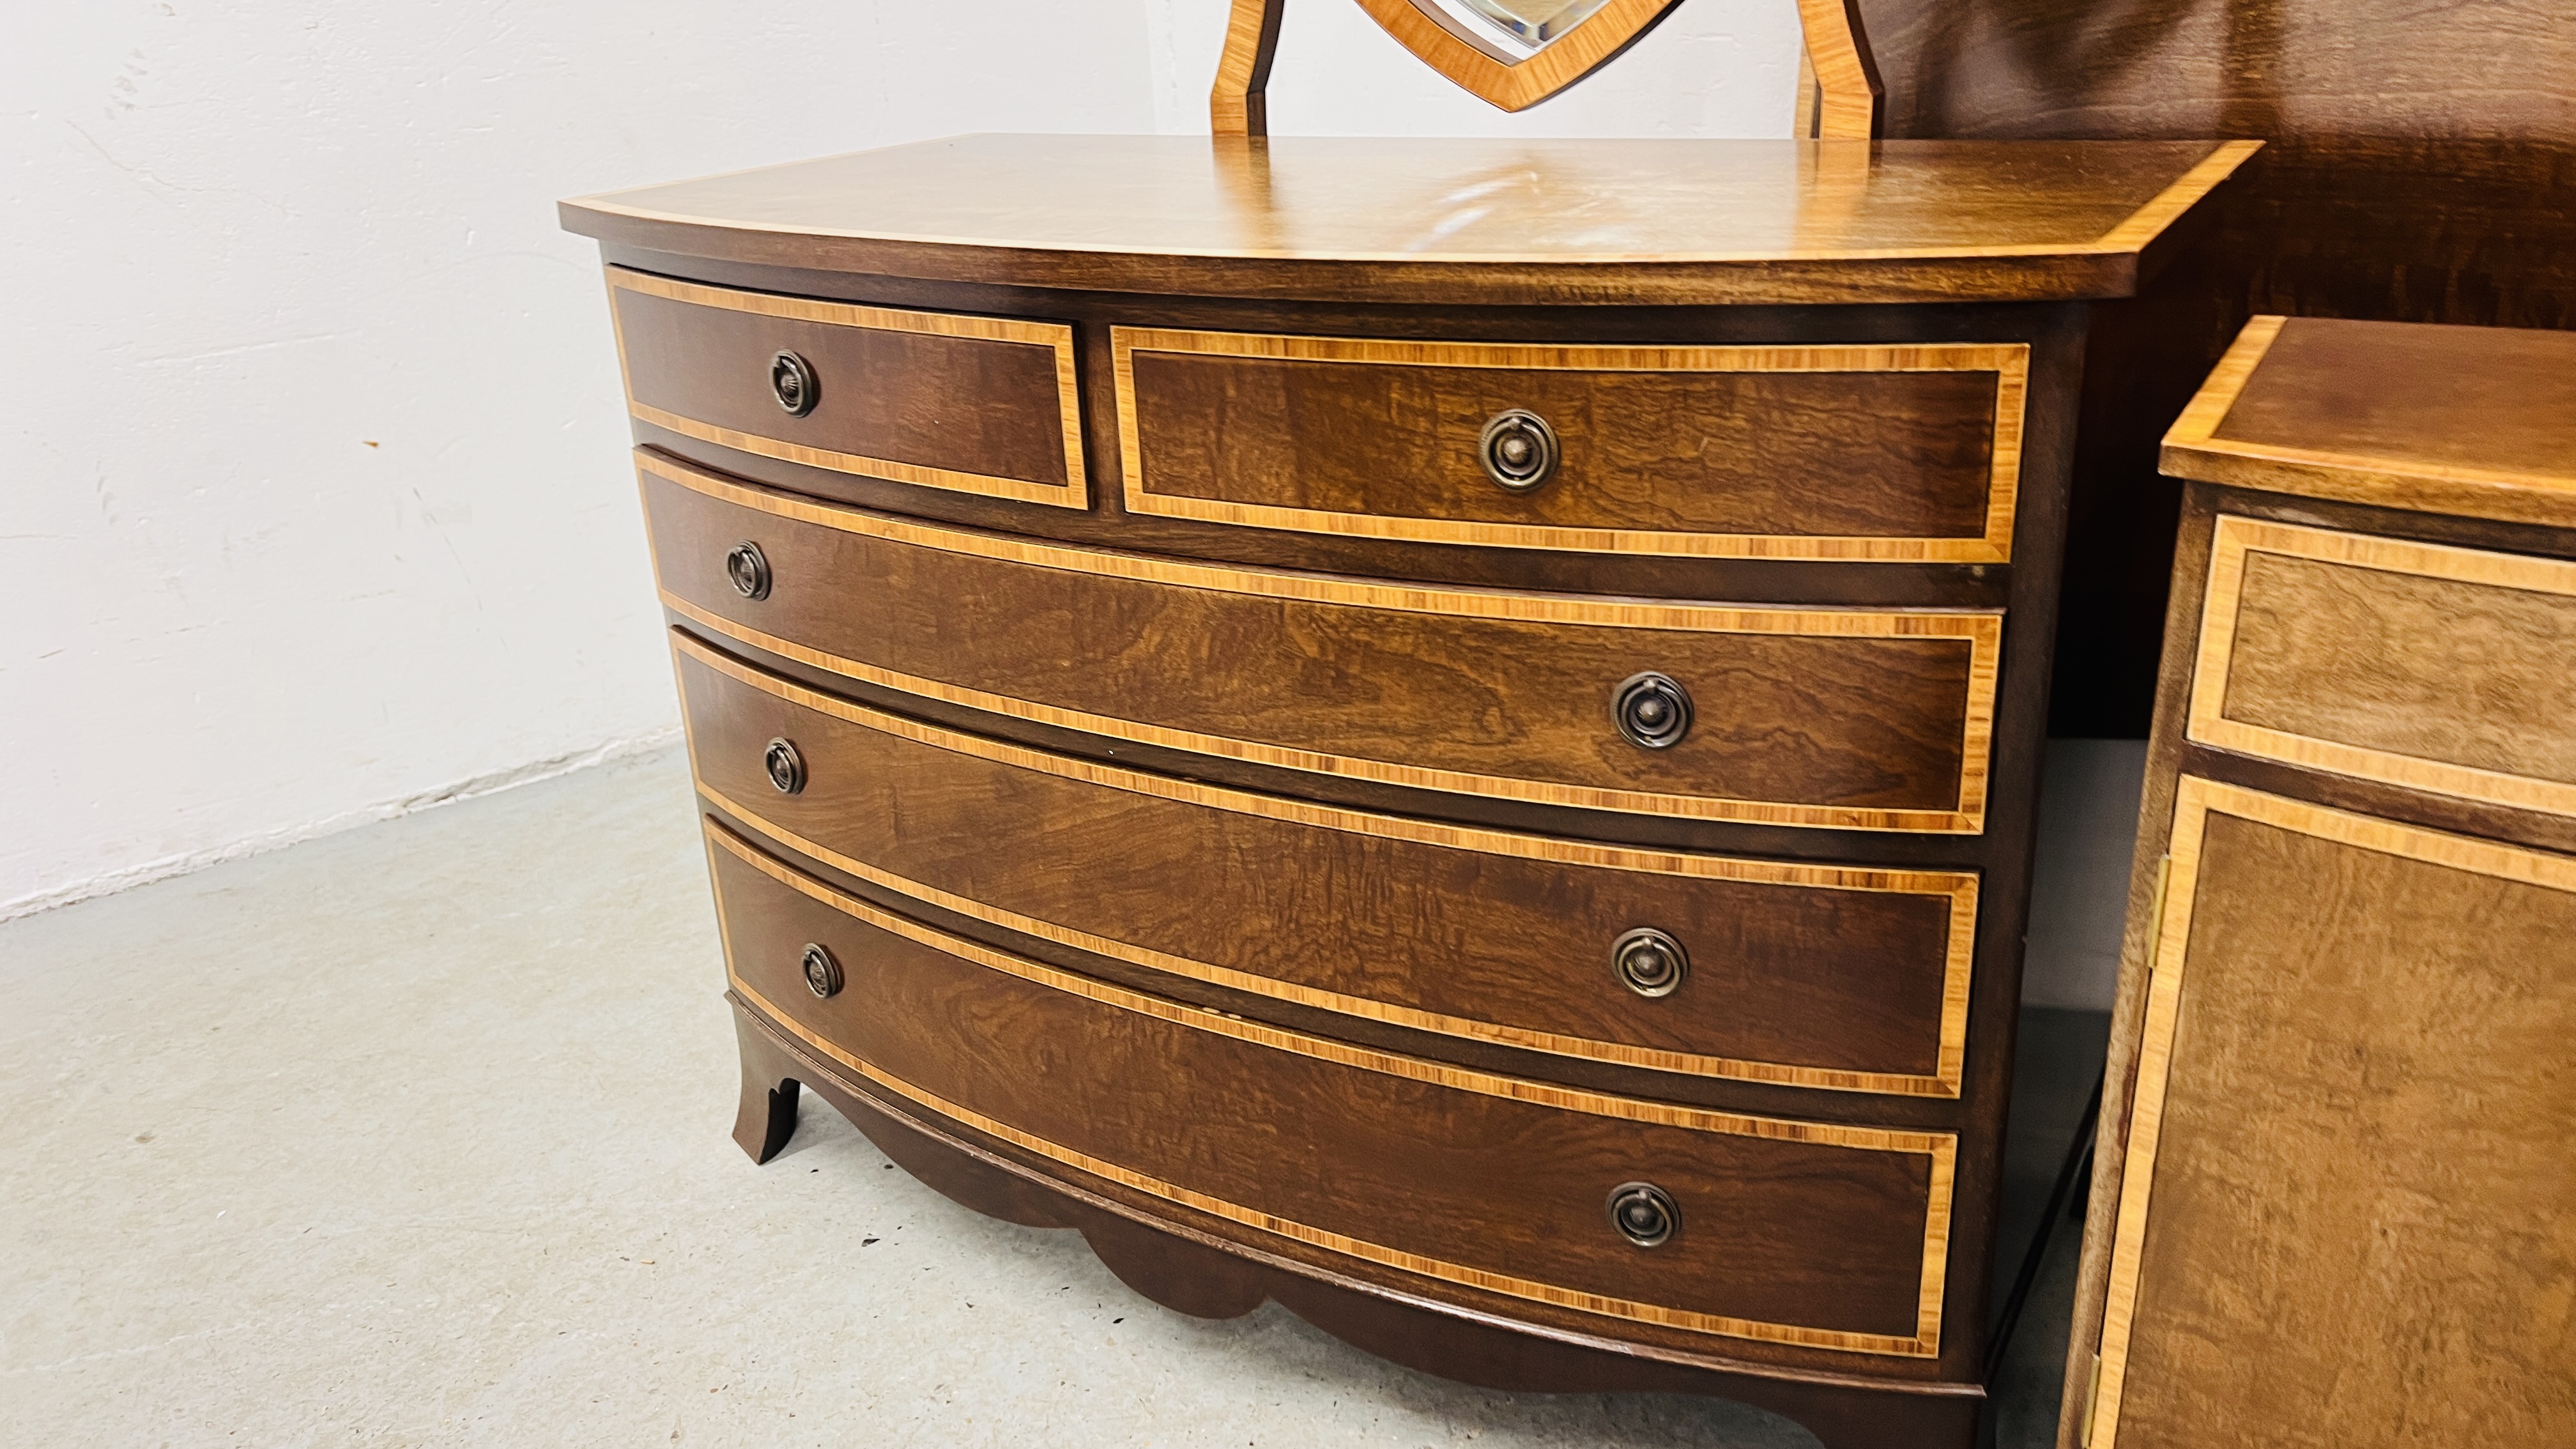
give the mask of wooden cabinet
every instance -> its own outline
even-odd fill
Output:
[[[567,224],[603,241],[625,361],[645,519],[688,723],[743,1045],[742,1145],[765,1159],[812,1088],[942,1191],[1015,1221],[1079,1228],[1126,1282],[1182,1311],[1230,1315],[1274,1299],[1353,1342],[1440,1374],[1524,1390],[1691,1389],[1773,1406],[1838,1446],[1969,1444],[1982,1400],[2001,1157],[2086,301],[2132,291],[2162,235],[2246,156],[2233,145],[1889,146],[1874,154],[1806,143],[1431,143],[986,136],[566,203]]]
[[[2332,1444],[2339,1448],[2576,1442],[2576,1152],[2576,741],[2576,393],[2576,335],[2258,318],[2167,441],[2166,466],[2189,483],[2074,1347],[2061,1441],[2073,1448]]]

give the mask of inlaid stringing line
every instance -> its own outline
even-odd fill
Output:
[[[893,481],[1081,509],[1089,508],[1072,329],[1064,324],[897,309],[708,286],[611,266],[605,269],[611,293],[611,312],[631,414],[644,422],[705,442],[801,465],[886,478]],[[1046,347],[1052,354],[1066,476],[1064,484],[983,474],[837,451],[714,425],[637,400],[626,360],[623,322],[614,298],[619,289],[695,306],[833,325]]]
[[[1122,490],[1130,512],[1297,531],[1466,544],[1707,557],[1828,558],[1870,562],[2009,562],[2018,498],[2030,352],[2028,344],[1640,346],[1430,342],[1112,327],[1113,374],[1122,450]],[[1977,537],[1763,534],[1570,526],[1358,513],[1217,500],[1149,491],[1143,477],[1144,458],[1133,358],[1137,351],[1378,365],[1644,372],[1982,372],[1996,375],[1984,533]]]

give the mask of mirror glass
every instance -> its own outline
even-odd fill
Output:
[[[1603,8],[1609,0],[1412,0],[1415,6],[1462,38],[1502,60],[1518,60],[1533,55]]]

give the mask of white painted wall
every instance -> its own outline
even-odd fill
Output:
[[[1153,124],[1148,44],[1134,0],[1061,26],[1061,5],[858,0],[790,7],[670,0],[404,5],[19,0],[0,22],[0,197],[0,823],[0,917],[670,736],[676,716],[647,573],[594,249],[557,231],[553,201],[568,194],[976,129],[1144,130]]]

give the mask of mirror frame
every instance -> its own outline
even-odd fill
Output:
[[[1363,10],[1411,53],[1455,84],[1506,112],[1522,111],[1573,86],[1624,51],[1668,15],[1682,0],[1613,0],[1520,62],[1502,62],[1470,43],[1412,0],[1356,0]],[[1874,139],[1878,133],[1880,85],[1853,0],[1796,0],[1804,38],[1795,133],[1821,139]],[[1233,0],[1225,46],[1210,97],[1211,126],[1216,135],[1267,136],[1265,91],[1285,0]]]

